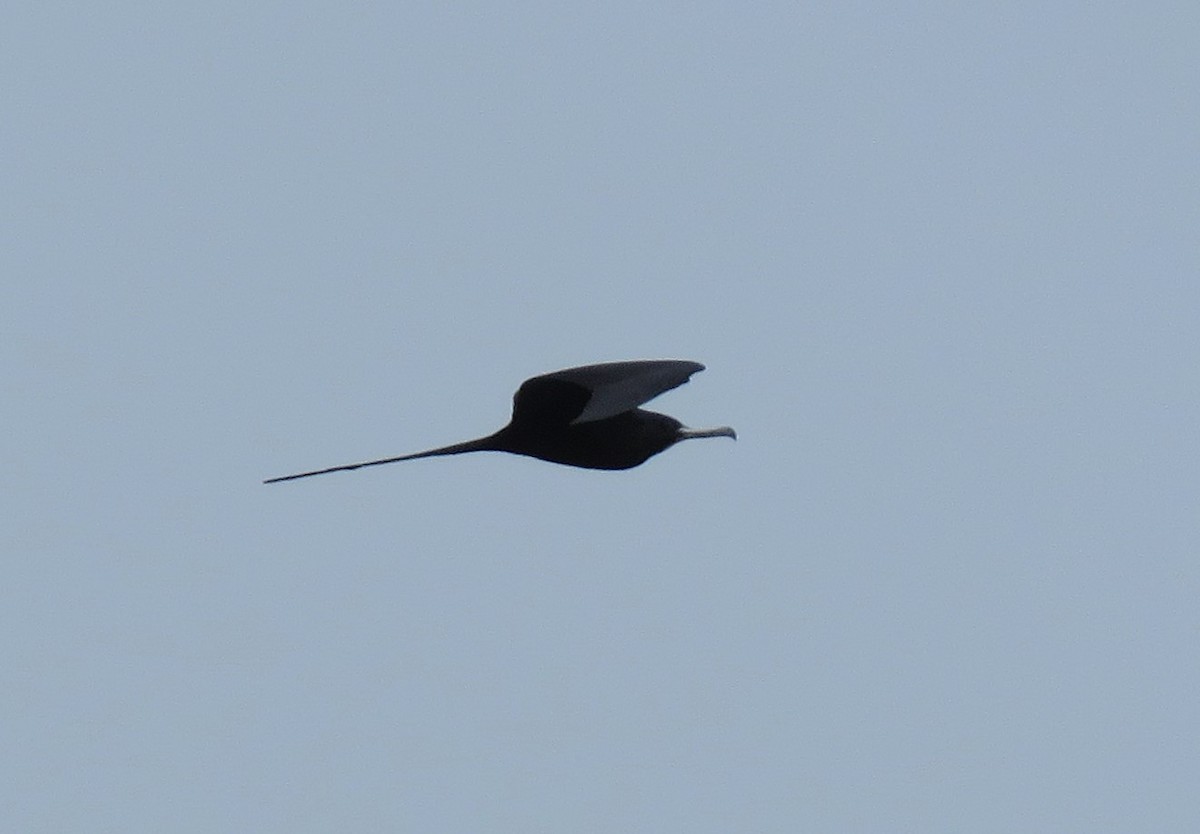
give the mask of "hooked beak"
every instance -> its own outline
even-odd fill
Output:
[[[678,431],[678,439],[681,440],[697,438],[714,437],[728,437],[736,440],[737,436],[735,431],[732,427],[724,426],[706,429],[694,429],[685,427],[681,427]]]

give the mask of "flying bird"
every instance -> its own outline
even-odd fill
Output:
[[[633,468],[683,439],[723,436],[737,439],[733,428],[690,429],[672,417],[639,408],[643,403],[688,381],[691,375],[704,369],[701,363],[678,360],[645,360],[598,364],[555,371],[526,380],[514,395],[512,417],[509,424],[489,436],[412,454],[328,468],[264,480],[265,484],[413,459],[480,451],[502,451],[583,468],[617,470]]]

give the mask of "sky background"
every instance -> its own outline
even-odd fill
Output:
[[[1200,10],[1195,3],[520,3],[217,3],[18,4],[0,32],[0,318],[3,445],[0,608],[0,829],[7,831],[951,832],[1200,830],[1200,334]],[[629,472],[592,472],[496,453],[426,460],[264,487],[262,478],[454,443],[501,427],[523,378],[574,364],[657,357],[698,359],[709,369],[653,405],[694,426],[733,424],[740,439],[687,442]]]

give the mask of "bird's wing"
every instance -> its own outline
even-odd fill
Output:
[[[686,382],[692,374],[705,369],[701,363],[679,360],[644,360],[598,364],[562,370],[535,377],[523,383],[514,397],[513,423],[563,425],[602,420],[633,409],[661,394]]]

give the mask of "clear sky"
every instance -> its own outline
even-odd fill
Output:
[[[4,466],[0,622],[0,829],[7,831],[835,832],[1200,831],[1200,96],[1200,8],[1194,3],[209,3],[117,3],[18,4],[0,32],[0,371]],[[741,439],[690,441],[629,472],[589,472],[496,453],[426,460],[264,487],[265,477],[427,448],[489,433],[507,420],[511,394],[525,377],[570,365],[658,356],[699,360],[709,369],[653,405],[693,425],[735,425]]]

